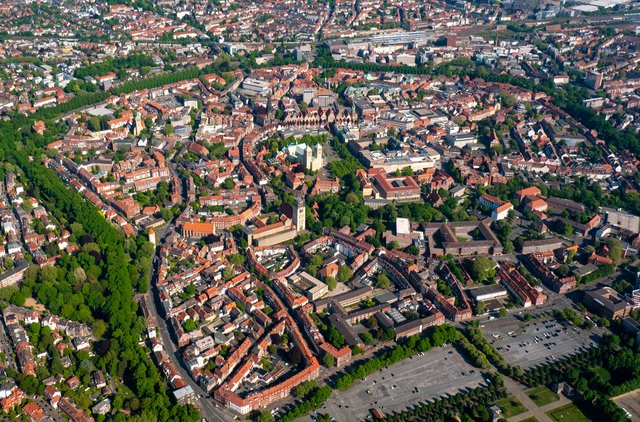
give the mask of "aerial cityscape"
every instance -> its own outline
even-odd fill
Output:
[[[420,0],[1,0],[0,13],[0,420],[44,422],[137,421],[298,421],[619,422],[640,418],[640,0],[521,1]]]

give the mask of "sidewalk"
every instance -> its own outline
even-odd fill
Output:
[[[561,394],[559,400],[540,407],[533,402],[529,397],[526,392],[529,389],[509,378],[505,376],[505,385],[508,391],[520,401],[520,402],[529,410],[521,414],[509,418],[509,422],[518,422],[534,416],[539,422],[548,421],[552,421],[545,413],[549,411],[564,405],[572,403],[568,398]]]

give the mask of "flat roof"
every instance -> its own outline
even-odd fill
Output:
[[[507,292],[505,287],[499,284],[495,284],[491,285],[487,285],[467,290],[472,296],[476,297],[493,294],[504,293],[506,294]]]

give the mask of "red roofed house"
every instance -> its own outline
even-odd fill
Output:
[[[39,422],[45,420],[46,416],[43,410],[37,403],[33,402],[29,402],[29,403],[25,405],[22,409],[33,422]]]

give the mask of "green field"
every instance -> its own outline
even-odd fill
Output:
[[[540,407],[559,400],[559,396],[554,392],[545,386],[541,386],[528,391],[527,390],[527,395],[533,400],[536,405]]]
[[[520,421],[521,422],[538,422],[538,420],[534,417],[533,416],[528,418],[527,418]]]
[[[502,409],[504,417],[507,418],[526,412],[527,410],[515,397],[509,396],[508,398],[502,399],[495,402],[495,404]]]
[[[546,413],[551,419],[557,422],[588,422],[591,420],[585,416],[574,404],[569,404],[552,410]]]

